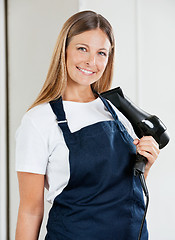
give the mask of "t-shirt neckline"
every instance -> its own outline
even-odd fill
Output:
[[[100,99],[98,96],[97,98],[89,102],[81,102],[71,101],[63,100],[64,103],[68,103],[79,104],[89,104],[94,103]]]

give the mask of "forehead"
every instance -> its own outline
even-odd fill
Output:
[[[90,47],[107,48],[105,49],[109,50],[111,45],[109,40],[106,34],[100,29],[96,29],[94,30],[86,31],[80,34],[76,35],[71,39],[70,44],[70,45],[81,44],[85,44],[89,46]]]

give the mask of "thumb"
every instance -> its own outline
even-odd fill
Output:
[[[134,139],[133,143],[136,145],[139,143],[139,139]]]

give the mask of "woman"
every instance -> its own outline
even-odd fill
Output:
[[[110,89],[112,79],[114,52],[114,38],[111,26],[104,17],[91,11],[82,11],[69,18],[63,26],[56,44],[46,81],[37,99],[24,116],[16,135],[16,168],[18,175],[20,198],[20,202],[16,233],[16,240],[25,239],[33,240],[38,238],[44,211],[44,185],[48,190],[47,200],[53,204],[49,214],[46,239],[59,240],[67,239],[74,240],[92,240],[137,239],[144,210],[143,194],[139,180],[133,176],[133,166],[137,146],[137,151],[148,159],[145,172],[145,178],[151,166],[159,155],[158,145],[153,138],[149,136],[137,139],[129,122],[110,102],[101,97],[100,93]],[[145,222],[142,239],[148,239],[147,227]]]

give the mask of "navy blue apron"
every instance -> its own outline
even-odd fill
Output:
[[[68,184],[58,196],[54,200],[53,205],[50,211],[47,226],[47,232],[45,240],[137,240],[145,207],[141,185],[139,179],[133,176],[133,169],[136,153],[136,148],[131,137],[128,133],[116,114],[112,107],[107,100],[98,94],[98,95],[103,102],[107,110],[111,113],[114,120],[103,121],[92,124],[72,133],[68,126],[61,97],[57,100],[49,102],[57,118],[58,124],[62,131],[67,146],[69,150],[70,178]],[[145,221],[141,240],[148,240],[148,235],[147,226]]]

